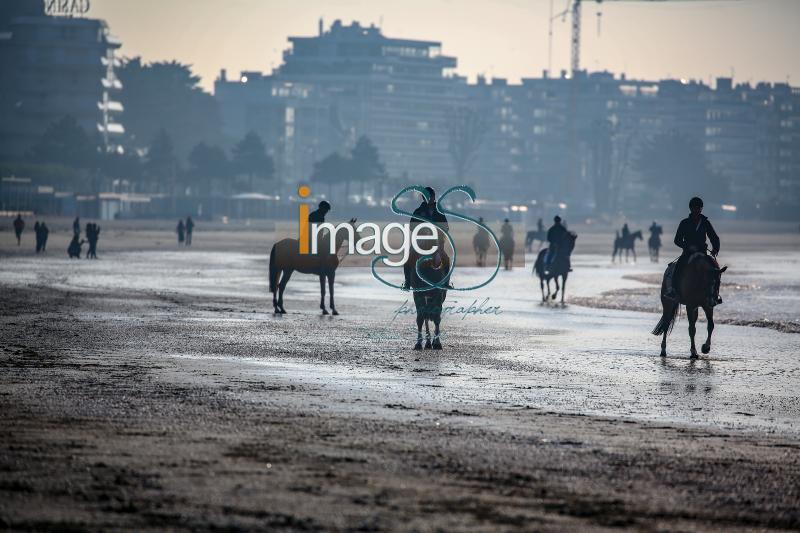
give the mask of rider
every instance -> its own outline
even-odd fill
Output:
[[[416,226],[424,222],[431,222],[441,229],[449,230],[449,226],[446,217],[437,208],[435,190],[429,186],[424,188],[428,195],[427,202],[424,196],[420,205],[413,213],[410,223],[410,228],[412,232]],[[438,241],[437,240],[438,247],[433,259],[434,266],[438,268],[442,261],[441,253],[444,248],[444,233],[441,231],[437,231]],[[413,266],[409,260],[404,266],[405,287],[411,287],[411,275]],[[415,217],[418,215],[426,218],[426,220]],[[421,236],[425,232],[420,232]]]
[[[563,241],[567,233],[566,228],[562,225],[560,216],[556,215],[554,218],[554,223],[547,233],[547,239],[549,244],[547,253],[545,257],[545,273],[547,274],[550,266],[558,251],[559,247]]]
[[[678,299],[678,290],[682,271],[692,254],[698,252],[706,253],[707,249],[706,238],[710,241],[712,246],[711,253],[716,259],[720,249],[720,240],[708,218],[701,214],[703,207],[703,200],[698,197],[694,197],[689,201],[690,215],[681,221],[677,230],[674,241],[675,245],[682,249],[682,253],[676,264],[672,278],[672,283],[665,296],[674,299]],[[722,303],[722,299],[716,295],[716,303]]]
[[[310,213],[308,218],[309,226],[310,228],[312,224],[321,224],[325,222],[325,217],[327,213],[331,210],[331,205],[327,201],[323,200],[318,204],[318,208]],[[324,230],[325,235],[328,230]]]
[[[630,231],[627,223],[624,223],[623,228],[622,226],[622,231],[621,235],[623,243],[627,243],[627,242],[630,238]]]

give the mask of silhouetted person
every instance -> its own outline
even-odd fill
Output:
[[[67,249],[69,258],[80,258],[81,252],[81,247],[85,241],[80,239],[79,234],[74,233],[71,241]]]
[[[185,227],[183,219],[180,219],[176,228],[176,232],[178,237],[178,244],[181,245],[184,243],[185,237]]]
[[[679,296],[680,277],[689,257],[696,252],[707,253],[706,237],[712,244],[711,254],[716,257],[720,249],[720,240],[708,218],[702,215],[703,201],[698,197],[693,197],[689,204],[691,214],[680,222],[674,240],[675,245],[682,249],[682,253],[677,262],[672,278],[672,283],[665,296],[677,300]],[[721,298],[717,297],[717,303],[722,303]]]
[[[188,216],[186,220],[186,225],[185,223],[186,231],[186,246],[191,246],[192,242],[192,237],[194,225],[195,225],[191,217],[192,216]]]
[[[37,220],[34,225],[34,229],[36,245],[35,250],[38,254],[41,250],[41,229],[40,224]]]
[[[86,230],[86,234],[89,245],[89,248],[87,252],[87,259],[91,258],[95,259],[97,258],[96,251],[97,244],[99,237],[100,231],[100,227],[96,223],[87,224]]]
[[[548,270],[558,252],[559,247],[562,243],[567,234],[566,228],[562,224],[561,216],[556,215],[554,218],[554,224],[549,229],[547,233],[548,249],[545,259],[545,274],[549,274]]]
[[[625,223],[622,228],[621,236],[623,240],[623,242],[628,242],[626,241],[630,239],[630,231],[627,223]]]
[[[318,208],[310,213],[308,217],[309,227],[309,239],[311,239],[311,235],[313,232],[312,224],[321,224],[325,222],[325,217],[331,209],[330,203],[324,200],[318,204]],[[324,230],[320,237],[328,231]],[[311,250],[311,245],[309,240],[309,250]]]
[[[513,228],[508,218],[504,219],[504,223],[501,228],[501,236],[505,238],[513,240]]]
[[[429,186],[424,188],[428,194],[428,198],[426,202],[424,195],[420,206],[413,213],[410,223],[410,229],[412,230],[421,223],[426,222],[430,222],[445,230],[449,230],[449,226],[445,215],[439,212],[437,206],[435,190]],[[441,257],[440,253],[444,251],[444,235],[442,231],[437,231],[437,241],[438,247],[433,259],[434,268],[441,264]],[[415,267],[408,262],[404,266],[405,287],[410,287],[412,271]],[[418,235],[430,235],[421,231]],[[416,216],[425,217],[425,219],[418,218]]]
[[[21,243],[21,236],[25,226],[25,223],[20,214],[18,214],[17,218],[13,222],[13,226],[18,244],[19,247]]]
[[[538,235],[542,235],[544,232],[544,226],[542,218],[540,217],[537,222],[537,231]]]
[[[80,220],[78,216],[77,215],[73,222],[73,234],[75,235],[80,236]]]
[[[45,252],[46,250],[47,241],[49,236],[49,229],[46,224],[47,223],[42,222],[40,226],[41,238],[41,252]]]

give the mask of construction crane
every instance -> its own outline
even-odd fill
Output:
[[[580,67],[580,43],[581,21],[581,7],[584,1],[593,1],[598,4],[606,2],[656,2],[660,3],[669,2],[690,2],[721,1],[719,0],[568,0],[567,6],[565,10],[550,18],[550,46],[552,49],[552,21],[558,17],[565,21],[568,14],[571,18],[571,75],[574,77]],[[598,31],[599,29],[599,19],[598,21]]]

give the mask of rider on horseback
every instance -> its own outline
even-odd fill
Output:
[[[410,228],[412,231],[418,225],[424,222],[431,222],[443,230],[450,230],[446,217],[438,210],[436,201],[435,192],[433,188],[429,186],[424,188],[428,194],[427,201],[423,194],[423,199],[419,207],[414,211],[411,219]],[[447,257],[444,253],[444,233],[441,231],[437,231],[437,242],[438,246],[432,261],[434,268],[440,268],[443,260],[448,261]],[[404,266],[404,273],[405,281],[403,286],[407,289],[411,287],[412,270],[416,266],[409,260]],[[418,215],[426,218],[426,220],[415,217]],[[419,235],[425,235],[421,231]]]
[[[554,225],[548,230],[547,237],[549,245],[545,260],[545,274],[549,273],[549,269],[558,252],[558,248],[562,243],[567,234],[567,229],[562,225],[560,216],[556,215],[554,218]]]
[[[681,221],[677,230],[674,241],[675,245],[683,249],[682,253],[675,266],[672,276],[672,283],[665,296],[675,300],[679,299],[680,278],[683,270],[691,255],[697,252],[707,253],[706,237],[712,244],[711,254],[715,259],[720,249],[720,240],[708,218],[701,214],[703,207],[703,201],[698,197],[693,197],[689,202],[690,216]],[[723,302],[717,293],[715,297],[717,305]]]

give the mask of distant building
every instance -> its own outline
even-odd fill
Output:
[[[118,64],[114,54],[121,44],[110,34],[105,21],[86,18],[45,15],[41,2],[13,2],[8,6],[23,6],[16,10],[4,8],[0,22],[0,132],[0,156],[9,159],[20,158],[30,149],[49,126],[66,115],[72,115],[89,135],[97,134],[108,149],[113,149],[124,130],[118,118],[123,106],[114,98],[121,87],[113,68]]]

